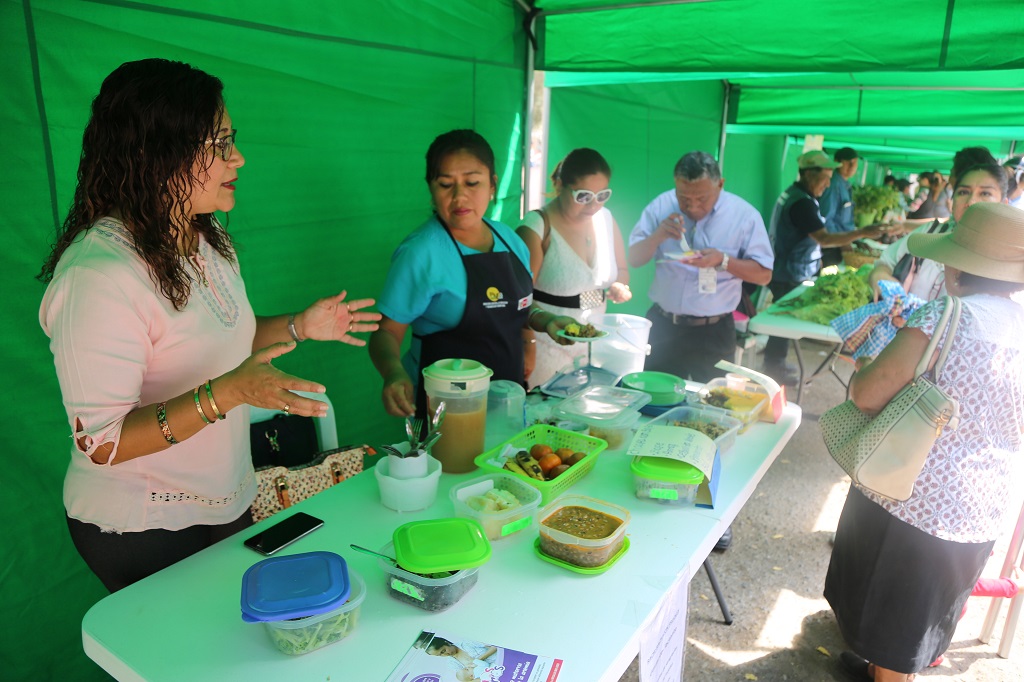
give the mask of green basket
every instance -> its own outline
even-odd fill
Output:
[[[559,496],[589,472],[596,463],[597,455],[607,448],[607,441],[545,424],[536,424],[475,458],[476,465],[485,471],[506,474],[525,481],[539,490],[542,496],[541,506],[545,505]],[[508,444],[519,450],[529,450],[534,445],[540,443],[548,445],[554,450],[565,447],[584,454],[586,456],[552,481],[541,481],[508,470],[487,461],[497,457]]]

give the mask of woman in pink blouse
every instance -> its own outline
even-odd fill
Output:
[[[248,404],[308,416],[324,416],[327,405],[292,391],[324,392],[323,385],[279,372],[271,362],[307,338],[365,345],[350,333],[376,330],[377,313],[356,312],[373,304],[372,298],[345,302],[346,292],[319,300],[298,314],[256,318],[249,304],[230,237],[214,214],[231,210],[243,157],[235,143],[236,131],[223,101],[221,80],[185,64],[157,58],[122,64],[104,80],[86,127],[74,201],[39,278],[49,283],[40,310],[40,323],[49,337],[73,441],[63,492],[71,538],[87,564],[111,591],[118,590],[249,525],[255,486],[248,432]]]
[[[941,341],[951,348],[938,385],[961,404],[959,427],[944,430],[930,452],[910,498],[902,503],[855,486],[851,487],[836,534],[824,591],[851,651],[842,653],[840,660],[864,679],[889,682],[908,680],[934,660],[948,647],[963,606],[983,569],[1002,525],[1014,467],[1019,466],[1024,404],[1024,211],[996,203],[978,203],[967,209],[953,231],[943,234],[914,234],[908,243],[912,254],[944,263],[947,291],[961,299],[962,313],[954,338]],[[850,397],[866,414],[880,411],[910,380],[943,311],[945,298],[923,305],[876,359],[853,375]]]

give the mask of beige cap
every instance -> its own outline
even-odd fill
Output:
[[[829,169],[835,169],[841,165],[835,162],[824,152],[820,150],[813,150],[801,154],[798,158],[798,168],[801,170],[816,168]]]

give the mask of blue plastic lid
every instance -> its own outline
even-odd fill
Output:
[[[351,590],[346,561],[340,556],[332,552],[318,551],[264,559],[252,566],[243,574],[241,594],[242,619],[247,622],[279,621],[318,615],[335,609],[348,600]]]

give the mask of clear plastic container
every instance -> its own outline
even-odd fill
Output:
[[[350,567],[348,573],[351,590],[347,601],[332,611],[316,615],[288,620],[263,622],[274,645],[282,652],[291,655],[301,655],[346,638],[355,628],[358,622],[362,603],[366,594],[365,581]]]
[[[574,565],[587,568],[602,566],[618,553],[623,546],[625,535],[630,519],[630,513],[620,506],[585,496],[566,495],[559,498],[539,514],[540,538],[540,549],[547,555]]]
[[[477,583],[479,567],[475,567],[451,572],[451,575],[436,578],[409,572],[379,558],[378,563],[385,574],[387,593],[397,600],[410,604],[427,611],[437,612],[446,610],[459,601]],[[383,555],[394,556],[394,543],[389,543],[379,550]]]
[[[488,474],[455,486],[450,490],[450,497],[457,517],[472,518],[480,524],[489,540],[497,540],[527,528],[532,524],[534,514],[540,504],[542,497],[540,492],[537,488],[509,475],[501,474]],[[496,501],[487,497],[490,491],[497,491],[514,496],[518,502],[518,506],[506,509],[500,499]],[[481,505],[480,497],[486,498]]]
[[[724,409],[737,419],[743,423],[740,432],[745,431],[749,426],[760,418],[764,409],[768,408],[769,400],[768,392],[761,386],[751,381],[740,382],[734,379],[716,378],[707,383],[705,389],[700,392],[702,403]]]
[[[724,454],[732,447],[743,424],[740,420],[732,416],[728,411],[702,404],[694,404],[673,408],[653,419],[645,426],[664,425],[677,426],[685,428],[691,428],[707,435],[713,440],[718,447],[720,453]]]
[[[640,409],[651,401],[651,396],[641,391],[614,387],[593,387],[561,402],[554,411],[556,417],[586,424],[589,428],[589,435],[607,441],[609,451],[619,450],[627,445],[640,418]]]
[[[634,457],[631,463],[636,497],[643,499],[652,499],[666,504],[683,505],[692,504],[695,500],[698,489],[703,480],[704,476],[700,470],[690,464],[673,459],[656,457]]]

